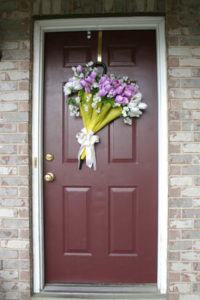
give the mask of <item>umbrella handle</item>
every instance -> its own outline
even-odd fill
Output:
[[[95,64],[92,66],[97,67],[99,66],[103,68],[103,75],[107,74],[107,67],[105,63],[101,62],[95,62],[97,63],[93,63]]]
[[[80,171],[82,168],[82,167],[84,160],[80,159],[79,166],[78,167]]]

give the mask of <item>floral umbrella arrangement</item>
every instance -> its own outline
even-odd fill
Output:
[[[105,69],[103,74],[101,74],[96,66],[93,62],[88,62],[84,67],[80,65],[72,68],[74,73],[73,77],[68,80],[64,87],[64,92],[68,99],[70,115],[76,117],[82,117],[84,127],[76,136],[78,142],[81,146],[78,153],[79,169],[81,169],[83,160],[86,158],[86,165],[91,168],[93,166],[94,170],[96,170],[96,161],[94,144],[99,142],[99,137],[94,134],[116,118],[122,117],[125,124],[132,125],[132,118],[141,116],[143,110],[147,109],[147,104],[141,101],[142,99],[142,95],[137,84],[129,79],[127,76],[119,77],[112,74],[107,75]],[[101,65],[106,68],[104,64]]]

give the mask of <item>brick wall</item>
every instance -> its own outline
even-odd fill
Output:
[[[200,2],[193,0],[188,1],[184,0],[176,1],[168,1],[166,22],[168,50],[169,122],[169,159],[170,167],[169,192],[169,274],[168,272],[170,300],[196,300],[200,299],[200,229],[200,142],[200,45]]]
[[[98,0],[100,1],[89,0],[35,0],[33,7],[33,13],[35,16],[56,15],[60,15],[67,14],[71,15],[78,14],[89,14],[122,13],[134,13],[138,14],[151,13],[160,13],[165,11],[165,0]]]
[[[0,22],[1,44],[0,48],[3,53],[3,58],[0,64],[0,198],[0,259],[1,263],[0,278],[0,299],[29,299],[30,289],[30,260],[29,249],[30,245],[29,236],[29,216],[30,200],[29,195],[30,183],[28,175],[29,173],[29,160],[28,156],[29,140],[28,131],[29,123],[29,71],[30,49],[30,1],[0,1]]]
[[[31,186],[29,160],[31,144],[31,111],[29,115],[31,83],[30,69],[31,55],[30,42],[32,41],[31,22],[32,14],[36,17],[49,17],[76,14],[104,14],[108,13],[161,14],[166,13],[166,35],[168,59],[169,137],[169,163],[170,167],[169,180],[169,246],[168,269],[168,282],[169,300],[200,300],[200,294],[200,153],[200,12],[200,5],[199,0],[108,0],[101,1],[77,0],[37,0],[33,1],[25,0],[0,0],[0,19],[1,47],[3,51],[3,58],[0,64],[0,195],[0,284],[0,299],[29,299],[31,290],[30,267],[31,257],[29,233],[31,229]]]

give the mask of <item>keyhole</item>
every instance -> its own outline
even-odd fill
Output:
[[[91,39],[91,31],[87,31],[87,39]]]

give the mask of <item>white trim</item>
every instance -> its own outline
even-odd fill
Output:
[[[158,195],[158,280],[157,285],[160,293],[165,294],[167,291],[167,231],[168,209],[168,146],[167,91],[166,68],[165,24],[164,17],[114,17],[110,18],[94,18],[47,20],[36,21],[34,28],[34,62],[33,85],[33,121],[32,142],[33,146],[32,150],[33,158],[33,244],[34,280],[33,289],[34,293],[42,292],[44,285],[43,225],[43,219],[42,170],[42,105],[43,85],[42,87],[43,70],[44,32],[50,32],[73,31],[100,30],[119,30],[138,29],[142,30],[155,29],[157,38],[157,67],[158,89],[158,126],[159,130],[158,134],[159,138],[159,172]],[[34,157],[38,157],[38,167],[34,168]]]

